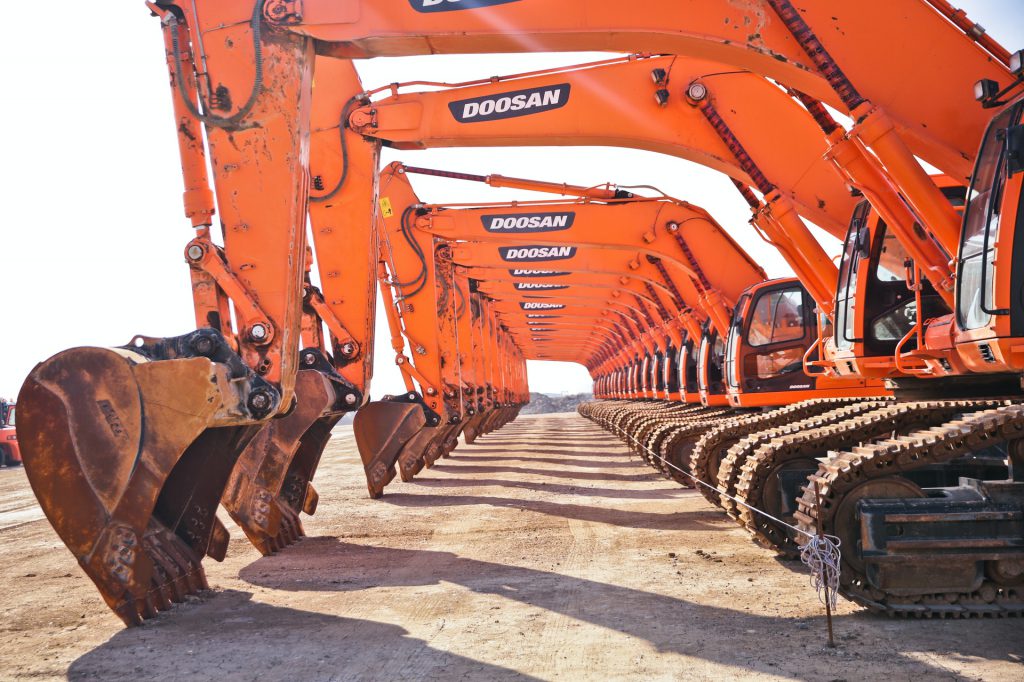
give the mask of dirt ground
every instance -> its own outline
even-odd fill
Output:
[[[875,616],[842,602],[835,620],[838,649],[824,649],[824,613],[800,564],[778,561],[697,495],[653,474],[599,429],[574,413],[523,418],[457,452],[409,484],[393,483],[382,501],[368,500],[350,428],[337,429],[316,481],[322,499],[317,515],[306,522],[307,539],[273,557],[261,558],[234,526],[227,561],[205,563],[213,590],[138,628],[126,630],[108,610],[35,505],[22,470],[0,470],[0,573],[6,580],[0,599],[0,679],[310,680],[441,679],[807,679],[811,680],[1024,679],[1022,620],[907,621]]]

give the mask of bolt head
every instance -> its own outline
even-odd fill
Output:
[[[193,261],[198,261],[203,257],[204,253],[204,249],[198,245],[194,244],[189,246],[186,252],[188,258]]]
[[[308,366],[316,365],[317,357],[315,353],[308,353],[303,356],[303,362]]]
[[[268,331],[265,325],[261,324],[254,324],[250,330],[249,334],[250,338],[256,341],[261,341],[267,338]]]
[[[340,351],[341,355],[347,358],[354,356],[356,352],[356,347],[354,343],[348,342],[341,345]]]
[[[702,82],[694,82],[689,85],[687,89],[687,96],[691,101],[699,102],[705,99],[707,95],[707,88]]]
[[[349,405],[353,405],[356,403],[357,399],[355,395],[350,393],[345,396],[345,403]]]
[[[214,341],[210,337],[204,336],[199,336],[193,339],[192,344],[193,350],[200,355],[207,355],[212,352],[214,345]]]
[[[270,406],[270,399],[265,393],[256,393],[251,396],[250,403],[251,407],[257,410],[263,410]]]
[[[678,232],[680,227],[679,223],[673,221],[668,223],[666,227],[669,232],[674,233]]]

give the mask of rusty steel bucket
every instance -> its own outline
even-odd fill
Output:
[[[402,452],[413,443],[423,441],[424,433],[428,436],[432,430],[427,425],[427,418],[421,405],[415,402],[402,402],[390,400],[372,401],[357,412],[353,424],[354,435],[366,476],[369,495],[375,499],[382,496],[384,487],[396,477],[396,465]],[[406,472],[402,468],[402,477],[405,481]]]
[[[107,604],[128,625],[136,624],[207,586],[201,558],[223,559],[229,535],[214,513],[236,459],[262,427],[260,421],[278,409],[279,393],[250,371],[215,330],[200,330],[189,335],[163,339],[136,337],[130,345],[119,348],[82,347],[64,351],[34,367],[19,393],[18,435],[28,478],[47,519],[97,587]]]
[[[295,390],[296,402],[290,412],[268,421],[241,454],[232,471],[221,501],[228,513],[255,547],[264,555],[269,555],[293,543],[305,535],[299,513],[314,514],[318,496],[311,482],[332,430],[344,413],[360,402],[359,393],[330,369],[319,368],[299,371],[296,376]],[[306,354],[320,351],[302,351]]]

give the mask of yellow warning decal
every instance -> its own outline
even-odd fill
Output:
[[[381,197],[379,201],[380,206],[382,215],[384,218],[388,218],[392,217],[394,213],[393,210],[392,205],[388,197]]]

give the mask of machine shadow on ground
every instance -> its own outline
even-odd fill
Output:
[[[410,636],[404,628],[389,624],[270,605],[253,601],[251,592],[227,590],[208,594],[201,603],[175,608],[173,612],[141,627],[121,631],[99,647],[76,659],[68,671],[68,680],[145,679],[185,680],[283,679],[300,680],[362,680],[415,678],[478,679],[524,682],[538,679],[512,670],[430,647],[426,641]],[[217,653],[218,664],[214,669],[199,667],[191,657],[199,649]],[[133,670],[112,666],[112,661],[123,660],[123,655],[131,655]],[[364,653],[369,646],[380,653],[373,664],[355,653]],[[182,647],[183,634],[188,636],[188,647]]]
[[[765,637],[788,635],[806,639],[809,648],[818,651],[823,634],[821,622],[808,627],[808,619],[768,616],[741,610],[704,605],[666,595],[534,569],[465,558],[449,552],[366,546],[326,537],[306,539],[293,550],[302,558],[297,562],[275,557],[263,557],[243,569],[240,577],[253,585],[280,590],[347,592],[380,588],[411,588],[452,583],[478,594],[497,596],[613,630],[647,641],[658,651],[697,657],[717,663],[731,665],[752,654],[772,663],[771,673],[797,679],[801,675],[785,671],[794,661],[772,660],[773,653],[765,648]],[[944,623],[928,621],[900,621],[900,642],[886,644],[907,651],[931,650],[949,654],[968,652],[972,656],[996,660],[1014,661],[1010,653],[986,646],[986,632],[1003,632],[1018,625],[1008,620],[981,620],[963,624],[970,641],[956,651],[938,651],[930,634]],[[837,616],[834,627],[841,633],[855,623],[857,631],[874,630],[879,638],[892,637],[883,627],[894,621],[865,613]],[[704,628],[727,628],[731,634],[730,647],[711,646],[704,638]],[[915,659],[914,663],[923,674],[946,674],[950,672]],[[290,567],[296,563],[303,567],[297,570]]]

